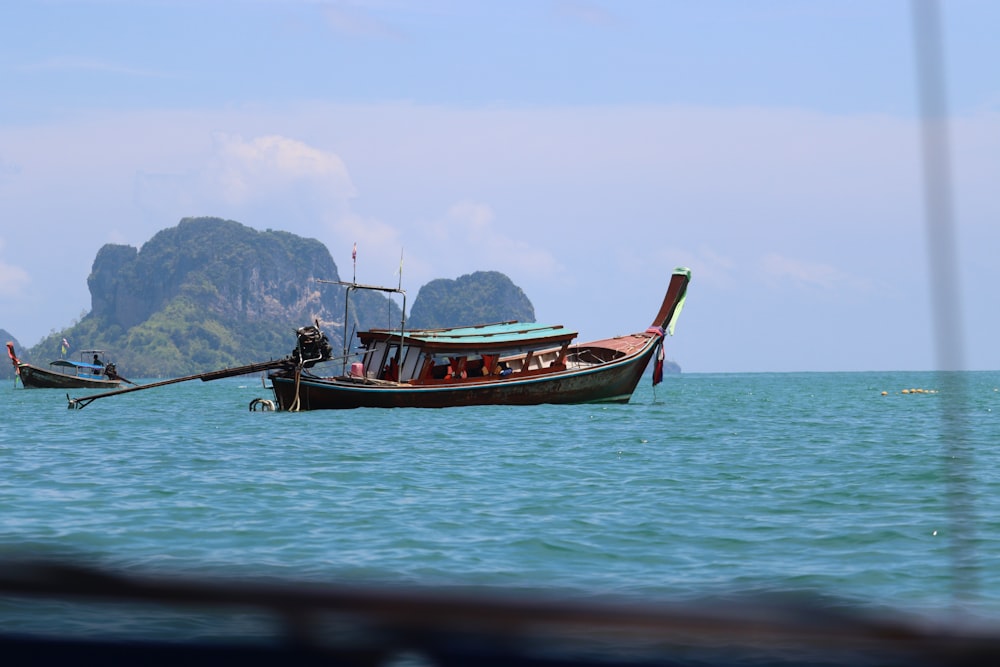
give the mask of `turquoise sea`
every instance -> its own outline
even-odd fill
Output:
[[[678,603],[714,597],[793,594],[837,599],[856,609],[937,618],[959,611],[1000,624],[1000,372],[936,373],[863,372],[774,374],[676,374],[654,388],[647,374],[628,405],[602,405],[329,411],[294,413],[249,411],[253,398],[270,396],[259,377],[183,383],[95,401],[83,410],[68,410],[64,391],[5,387],[0,393],[0,557],[16,561],[56,558],[113,572],[181,578],[539,592],[588,599]],[[85,609],[0,598],[0,618],[6,631],[90,632],[102,617]],[[192,624],[171,628],[180,636],[232,632]],[[142,614],[122,622],[121,632],[144,629]]]

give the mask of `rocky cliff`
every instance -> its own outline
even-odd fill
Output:
[[[183,219],[178,226],[160,232],[144,245],[141,252],[129,246],[106,245],[98,253],[88,283],[92,298],[92,315],[127,329],[141,324],[179,298],[187,298],[196,302],[205,315],[239,323],[284,320],[309,322],[313,318],[331,321],[342,319],[343,289],[319,284],[316,279],[339,280],[338,271],[326,248],[318,241],[279,231],[259,232],[235,222],[211,218]]]
[[[432,280],[421,288],[408,317],[407,326],[414,328],[431,328],[472,325],[514,320],[522,322],[535,322],[535,315],[533,305],[521,289],[502,273],[493,271],[481,271],[461,276],[455,280],[443,279]]]
[[[194,373],[279,357],[292,351],[295,329],[319,320],[335,351],[343,348],[344,287],[317,282],[340,280],[337,268],[323,243],[280,231],[258,231],[233,221],[211,218],[189,218],[158,233],[139,249],[123,245],[106,245],[99,250],[88,279],[93,308],[78,324],[62,334],[89,346],[107,348],[114,356],[122,373],[139,377],[158,377]],[[400,308],[382,294],[366,293],[353,300],[348,322],[351,328],[398,325]],[[44,340],[38,347],[59,342]]]

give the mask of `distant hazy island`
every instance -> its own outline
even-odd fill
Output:
[[[343,349],[343,336],[365,328],[399,326],[400,306],[381,293],[361,290],[354,293],[346,325],[344,321],[345,289],[316,280],[340,280],[338,269],[325,245],[284,231],[258,231],[234,221],[211,218],[186,218],[176,226],[159,232],[139,249],[127,245],[107,244],[98,251],[88,281],[93,307],[77,324],[49,336],[28,350],[22,350],[10,332],[0,329],[4,341],[13,340],[21,360],[42,365],[60,356],[63,338],[88,347],[108,350],[123,374],[132,377],[174,377],[282,357],[295,346],[294,330],[318,319],[336,351]],[[407,327],[428,328],[513,320],[535,322],[534,308],[524,292],[499,271],[481,271],[452,280],[436,279],[421,287],[407,317]],[[13,367],[7,363],[0,376],[13,377]],[[677,365],[667,361],[665,371],[679,372]]]

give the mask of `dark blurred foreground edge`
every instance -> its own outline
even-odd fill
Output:
[[[117,637],[111,632],[65,633],[56,621],[50,632],[14,633],[0,628],[0,652],[6,664],[106,665],[111,664],[174,665],[373,665],[421,667],[431,665],[699,665],[1000,665],[1000,643],[993,628],[969,621],[932,623],[890,613],[864,614],[844,602],[807,596],[760,596],[663,605],[486,590],[403,588],[396,586],[338,586],[309,583],[274,583],[125,575],[67,563],[9,561],[0,565],[0,598],[7,609],[31,610],[33,606],[57,603],[67,612],[82,603],[106,610],[108,619],[146,609],[173,614],[257,615],[266,619],[273,631],[254,636],[208,640]]]

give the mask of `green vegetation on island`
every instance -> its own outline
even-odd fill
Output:
[[[480,271],[454,279],[434,279],[421,288],[408,317],[407,326],[413,328],[435,328],[472,325],[514,320],[522,322],[535,322],[535,316],[533,306],[522,290],[505,275],[495,271]]]

